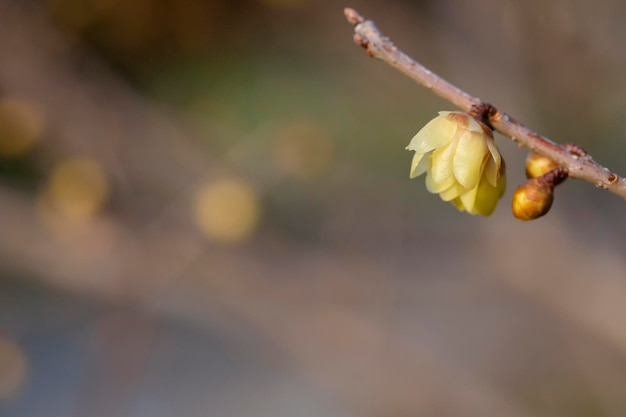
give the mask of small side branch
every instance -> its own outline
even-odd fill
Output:
[[[408,56],[400,50],[385,36],[381,33],[373,22],[365,19],[353,9],[347,7],[344,12],[347,19],[354,27],[354,41],[365,49],[369,56],[382,60],[461,109],[483,118],[485,122],[499,132],[537,153],[546,156],[562,167],[566,169],[570,177],[584,180],[626,199],[626,179],[597,163],[580,147],[572,144],[560,145],[526,127],[505,113],[469,94],[445,80]]]

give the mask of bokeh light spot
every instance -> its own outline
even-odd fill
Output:
[[[330,134],[324,127],[309,121],[300,121],[284,125],[279,131],[274,146],[274,159],[278,167],[288,174],[300,179],[315,179],[327,172],[335,161],[335,144]]]
[[[200,229],[210,238],[223,243],[237,243],[242,242],[250,238],[258,225],[260,214],[260,205],[258,196],[251,186],[241,180],[233,179],[222,179],[211,183],[200,189],[196,197],[195,208],[195,219]]]
[[[0,101],[0,155],[6,157],[17,157],[23,155],[32,149],[41,137],[44,125],[44,118],[42,112],[35,106],[28,101],[20,98],[6,98]]]
[[[28,362],[26,356],[16,342],[6,337],[0,337],[0,401],[5,401],[10,399],[16,395],[24,385],[28,376]]]
[[[100,165],[94,160],[83,158],[74,158],[62,162],[52,173],[44,193],[44,202],[56,213],[68,219],[75,220],[83,220],[91,218],[100,210],[108,195],[109,187],[108,181]]]

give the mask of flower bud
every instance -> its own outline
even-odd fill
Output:
[[[542,155],[532,152],[528,154],[526,161],[526,178],[536,178],[542,176],[547,173],[559,167],[555,162],[548,158]]]
[[[554,182],[545,181],[543,176],[538,178],[532,178],[523,183],[514,192],[512,200],[512,211],[514,216],[518,219],[523,221],[536,219],[544,215],[550,210],[553,200]]]

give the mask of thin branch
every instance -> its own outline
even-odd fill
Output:
[[[381,33],[372,21],[366,20],[355,10],[347,8],[343,11],[347,19],[354,27],[354,41],[365,49],[370,56],[384,61],[406,75],[463,110],[484,117],[486,122],[494,129],[533,151],[549,158],[568,171],[570,177],[585,180],[626,199],[626,180],[596,162],[579,146],[570,144],[560,145],[537,133],[490,105],[458,88],[412,59],[400,50],[385,36]]]

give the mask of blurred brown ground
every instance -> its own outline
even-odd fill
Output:
[[[403,149],[414,133],[437,112],[451,107],[356,47],[341,9],[351,5],[370,18],[401,48],[458,85],[501,108],[556,141],[580,143],[602,163],[625,175],[626,97],[625,3],[615,0],[591,2],[437,1],[398,1],[262,0],[236,1],[0,0],[0,416],[485,416],[623,416],[626,412],[626,227],[623,201],[586,183],[571,181],[560,187],[551,214],[533,223],[518,223],[509,212],[510,193],[523,178],[524,153],[505,138],[497,139],[508,165],[509,190],[491,219],[463,215],[426,191],[421,180],[407,179],[411,155]]]

